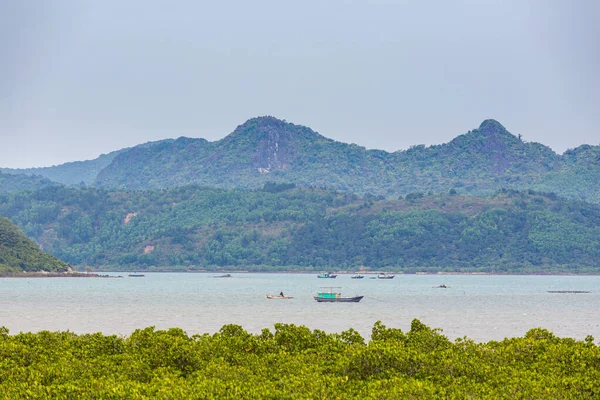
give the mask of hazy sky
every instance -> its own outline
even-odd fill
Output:
[[[174,1],[130,0],[0,0],[0,167],[46,166],[76,160],[92,159],[103,153],[153,140],[183,136],[220,140],[251,116],[270,115],[309,127],[330,138],[395,152],[415,144],[441,144],[477,126],[486,118],[498,119],[510,132],[523,135],[524,140],[541,142],[560,152],[583,143],[600,144],[600,0],[337,1],[333,0]]]

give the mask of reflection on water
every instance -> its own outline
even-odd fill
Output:
[[[226,324],[238,324],[255,334],[264,328],[272,329],[275,322],[293,323],[331,332],[339,332],[352,327],[368,338],[374,323],[379,319],[387,326],[408,330],[412,319],[417,318],[429,326],[443,328],[443,333],[451,338],[466,336],[477,341],[500,340],[506,337],[522,336],[532,327],[545,327],[559,336],[581,339],[590,334],[600,340],[600,276],[534,276],[398,275],[392,280],[369,279],[355,280],[349,275],[339,275],[337,279],[318,279],[315,274],[235,274],[230,278],[215,279],[213,274],[147,273],[145,277],[113,279],[39,278],[0,278],[0,326],[7,326],[13,334],[20,331],[69,330],[78,333],[98,332],[127,335],[136,329],[151,326],[161,329],[180,327],[189,333],[214,333]],[[365,295],[361,303],[318,303],[312,298],[320,286],[340,286],[343,295]],[[267,300],[265,294],[277,294],[281,291],[295,298],[290,300]],[[591,292],[583,294],[549,294],[548,290],[582,290]],[[436,287],[443,284],[449,288]]]

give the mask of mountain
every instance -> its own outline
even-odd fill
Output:
[[[6,193],[22,191],[30,191],[52,186],[59,186],[60,184],[38,175],[10,174],[0,172],[0,193]]]
[[[415,146],[407,150],[390,153],[379,150],[368,150],[354,144],[346,144],[329,139],[307,128],[270,117],[260,117],[247,121],[222,140],[211,142],[201,139],[180,138],[172,142],[133,148],[116,156],[112,163],[99,173],[95,183],[98,187],[131,189],[166,188],[191,184],[228,188],[260,188],[267,182],[292,182],[300,186],[325,187],[359,193],[370,193],[392,198],[415,192],[444,192],[454,188],[460,192],[480,195],[493,192],[502,188],[526,189],[531,188],[594,202],[600,202],[600,180],[593,180],[600,172],[597,160],[598,146],[586,146],[568,152],[561,156],[542,144],[525,142],[510,133],[496,120],[486,120],[476,129],[460,136],[446,144],[431,146]],[[583,170],[590,178],[571,180],[573,176],[580,176]]]
[[[542,191],[552,191],[560,194],[566,197],[588,201],[596,202],[600,202],[600,146],[583,145],[573,149],[566,151],[563,156],[566,165],[543,176],[541,180],[534,185],[535,188]]]
[[[40,250],[36,243],[24,235],[8,218],[0,217],[0,273],[2,275],[21,272],[25,271],[29,272],[38,271],[65,271],[67,268],[66,264],[55,257]]]
[[[98,158],[91,160],[70,162],[59,165],[48,167],[30,168],[22,169],[0,168],[0,172],[16,175],[35,175],[44,177],[55,182],[70,186],[79,185],[82,183],[89,185],[93,184],[99,172],[111,163],[116,156],[127,149],[122,149],[106,154],[101,154]]]
[[[49,252],[74,265],[124,269],[141,268],[218,269],[263,271],[300,270],[310,271],[331,269],[353,271],[358,269],[415,271],[554,272],[582,272],[597,273],[600,254],[600,205],[560,198],[555,195],[529,191],[502,190],[489,196],[479,197],[449,193],[430,195],[414,193],[401,200],[382,200],[370,194],[362,198],[348,192],[295,188],[291,185],[270,183],[262,190],[230,190],[189,186],[165,190],[132,191],[53,187],[30,193],[26,192],[0,195],[0,214],[9,217]]]
[[[331,187],[353,190],[371,186],[372,178],[379,174],[378,157],[383,152],[337,142],[320,135],[308,128],[269,117],[253,118],[237,128],[224,139],[214,142],[209,142],[203,139],[180,138],[171,143],[164,143],[139,149],[135,148],[121,154],[99,174],[95,184],[100,187],[133,189],[164,188],[191,184],[229,188],[258,188],[270,181],[281,182],[290,181],[304,186]]]
[[[452,190],[465,194],[487,195],[503,188],[523,190],[532,189],[590,202],[600,203],[600,146],[583,145],[559,155],[543,144],[527,142],[509,132],[496,120],[484,120],[478,128],[458,136],[448,143],[428,147],[420,145],[392,153],[380,150],[369,150],[355,144],[341,143],[325,137],[309,128],[267,116],[248,120],[223,139],[212,142],[202,139],[184,137],[147,143],[101,156],[95,160],[69,163],[53,167],[3,171],[14,173],[35,173],[70,186],[85,184],[108,189],[145,190],[195,185],[225,188],[261,189],[267,182],[292,183],[302,187],[321,187],[363,194],[369,193],[390,199],[418,192],[446,192]]]

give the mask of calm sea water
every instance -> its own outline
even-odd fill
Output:
[[[136,329],[151,326],[161,329],[180,327],[188,333],[214,333],[226,324],[239,324],[249,332],[258,333],[264,328],[272,329],[276,322],[292,323],[330,332],[339,332],[352,327],[368,338],[374,323],[380,319],[387,326],[408,330],[412,319],[417,318],[429,326],[443,329],[443,333],[451,338],[466,336],[477,341],[500,340],[506,337],[522,336],[532,327],[544,327],[559,336],[582,339],[589,334],[600,340],[600,276],[542,276],[398,275],[392,280],[365,279],[356,280],[347,275],[339,275],[337,279],[318,279],[315,274],[235,274],[230,278],[217,278],[212,274],[182,273],[147,273],[143,278],[124,277],[119,279],[43,278],[0,278],[0,326],[6,326],[12,333],[45,330],[128,335]],[[343,295],[365,295],[361,303],[318,303],[312,298],[321,286],[339,286]],[[288,300],[267,300],[265,294],[277,294],[281,291],[295,298]],[[548,290],[582,290],[591,292],[583,294],[552,294]],[[442,284],[448,285],[447,289],[435,288]]]

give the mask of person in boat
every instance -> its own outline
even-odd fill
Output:
[[[284,297],[284,293],[281,291],[279,295],[281,296],[279,297]]]

